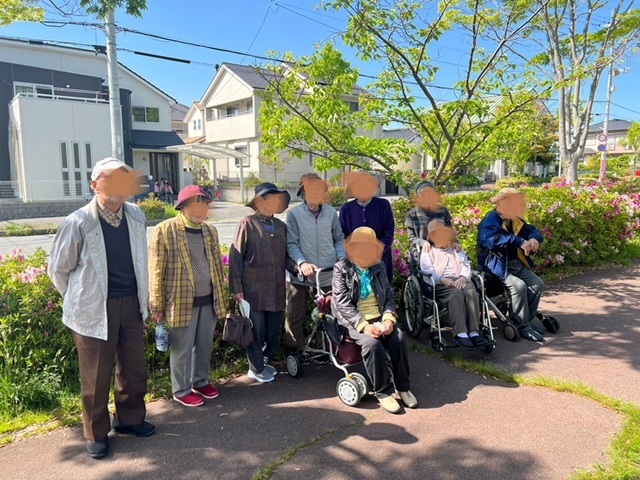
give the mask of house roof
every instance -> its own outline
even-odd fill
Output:
[[[268,79],[269,79],[275,76],[270,70],[259,67],[242,65],[224,62],[222,66],[227,68],[228,70],[236,75],[251,88],[260,90],[264,90],[269,84]]]
[[[154,150],[163,149],[168,146],[179,145],[185,144],[176,132],[169,131],[137,130],[133,129],[130,147],[134,149],[147,149]]]
[[[59,49],[66,50],[82,54],[89,54],[94,57],[97,54],[104,55],[106,59],[106,54],[103,46],[95,46],[96,48],[92,50],[64,45],[59,45],[54,42],[30,39],[0,36],[0,41],[19,43],[33,47],[44,47],[52,49]],[[118,64],[121,68],[148,85],[170,101],[177,102],[177,100],[169,95],[151,82],[138,74],[122,63],[118,62]]]
[[[611,119],[608,124],[608,132],[617,131],[628,131],[632,123],[626,120],[616,119]],[[590,125],[589,128],[588,133],[601,133],[604,129],[604,122],[600,122]]]
[[[185,116],[189,109],[187,106],[179,103],[171,104],[171,122],[183,122]]]
[[[395,129],[383,130],[382,134],[383,138],[389,138],[405,140],[410,143],[415,141],[422,142],[422,137],[417,133],[409,128],[401,128]]]

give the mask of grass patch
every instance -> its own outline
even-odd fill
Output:
[[[59,228],[57,226],[53,225],[42,227],[34,227],[30,225],[26,224],[10,224],[3,229],[0,229],[0,236],[10,236],[14,237],[38,235],[55,234]]]
[[[531,377],[515,374],[489,363],[468,360],[451,354],[446,353],[439,356],[460,369],[502,381],[506,383],[524,386],[546,388],[557,392],[573,394],[596,402],[608,409],[627,417],[622,429],[616,436],[609,448],[610,465],[606,467],[596,464],[591,471],[581,471],[572,476],[573,480],[638,480],[640,476],[640,407],[634,404],[602,394],[591,387],[582,383],[555,379],[541,376]],[[433,356],[437,355],[422,344],[411,344],[411,350]]]

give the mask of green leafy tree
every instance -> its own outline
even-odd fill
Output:
[[[43,21],[45,12],[44,8],[40,7],[37,0],[3,0],[0,3],[0,26],[5,26],[17,21]]]
[[[634,121],[630,126],[627,136],[623,140],[623,144],[629,148],[635,150],[632,156],[634,173],[637,171],[638,160],[640,160],[640,122]]]
[[[594,1],[572,0],[541,0],[542,15],[537,16],[535,26],[545,32],[543,37],[533,35],[529,38],[543,49],[545,53],[533,58],[533,63],[542,68],[553,80],[558,87],[557,91],[559,104],[558,112],[559,130],[558,144],[561,160],[566,167],[566,177],[570,182],[577,179],[578,164],[583,157],[597,89],[606,69],[630,48],[636,45],[640,29],[640,9],[633,9],[633,0]],[[610,22],[604,26],[600,18],[611,16]]]
[[[383,71],[368,88],[375,100],[365,106],[371,115],[412,128],[424,139],[423,149],[434,161],[437,168],[432,178],[438,183],[466,169],[478,160],[477,152],[497,127],[504,123],[523,106],[534,101],[538,94],[531,88],[535,79],[525,67],[516,65],[507,57],[508,47],[515,48],[528,34],[541,7],[535,8],[533,1],[461,2],[446,0],[432,3],[408,1],[350,0],[332,0],[327,3],[328,8],[346,11],[349,17],[344,43],[357,49],[360,59],[375,61],[385,65]],[[459,78],[450,86],[444,86],[453,100],[441,100],[442,85],[437,85],[440,78],[439,45],[443,40],[456,38],[456,56],[462,59],[457,70]],[[512,103],[510,108],[495,112],[496,96],[506,96],[517,92],[523,103]],[[548,82],[536,91],[542,92],[549,86]]]
[[[557,140],[557,122],[542,102],[526,104],[510,117],[510,120],[497,127],[482,147],[479,155],[486,158],[490,161],[501,159],[506,161],[512,173],[523,174],[526,164],[530,162],[538,162],[547,164],[553,160],[555,156],[550,152],[552,146]],[[505,98],[498,108],[498,116],[502,115],[502,111],[512,109],[511,103],[519,100]]]
[[[267,74],[260,70],[269,83],[262,95],[260,110],[260,126],[263,144],[262,163],[279,164],[283,151],[296,158],[312,158],[316,169],[321,172],[345,167],[382,170],[403,183],[395,167],[402,158],[408,158],[415,150],[402,141],[379,137],[380,121],[370,108],[360,108],[372,101],[368,94],[357,86],[359,75],[332,44],[328,43],[309,57],[295,59],[291,53],[285,55],[285,63],[270,66]]]
[[[114,11],[119,8],[125,8],[127,14],[137,17],[142,17],[142,13],[147,7],[147,0],[80,0],[80,4],[88,13],[100,18],[106,17],[110,11]]]

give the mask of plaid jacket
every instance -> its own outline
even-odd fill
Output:
[[[160,223],[154,230],[149,249],[150,305],[150,312],[162,311],[169,327],[185,327],[189,325],[192,315],[195,288],[194,283],[194,275],[188,247],[185,226],[182,215]],[[224,286],[222,262],[217,230],[213,225],[203,222],[202,227],[207,257],[209,261],[213,290],[214,303],[213,308],[217,317],[222,318],[227,314],[224,299]]]

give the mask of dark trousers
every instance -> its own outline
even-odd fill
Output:
[[[438,301],[447,307],[449,315],[449,319],[453,328],[453,335],[479,330],[479,297],[473,282],[468,282],[463,290],[453,287],[446,287],[442,285],[436,285],[436,297]]]
[[[544,288],[544,282],[533,271],[528,268],[519,260],[511,260],[508,264],[508,274],[503,283],[510,292],[511,302],[511,318],[519,327],[524,328],[528,327],[537,314],[542,292]]]
[[[291,283],[288,288],[287,293],[286,318],[286,330],[285,343],[287,346],[295,348],[299,350],[303,348],[304,344],[304,324],[306,313],[307,303],[309,296],[309,288],[308,286]]]
[[[107,299],[108,337],[106,341],[74,333],[74,338],[78,353],[80,370],[84,435],[89,440],[98,441],[106,437],[111,428],[108,406],[109,396],[115,360],[115,406],[117,419],[125,426],[141,424],[145,418],[146,411],[144,399],[147,389],[147,368],[144,350],[143,325],[137,296]]]
[[[373,386],[373,390],[377,398],[383,398],[394,393],[394,386],[391,381],[390,373],[386,365],[385,350],[387,351],[391,360],[395,386],[398,391],[410,391],[408,351],[405,334],[395,327],[391,334],[376,339],[349,326],[349,335],[361,348],[365,369]]]
[[[263,372],[265,361],[271,362],[275,354],[277,347],[284,316],[284,312],[254,311],[250,311],[250,318],[253,324],[253,340],[247,349],[247,354],[251,370],[257,373]]]

